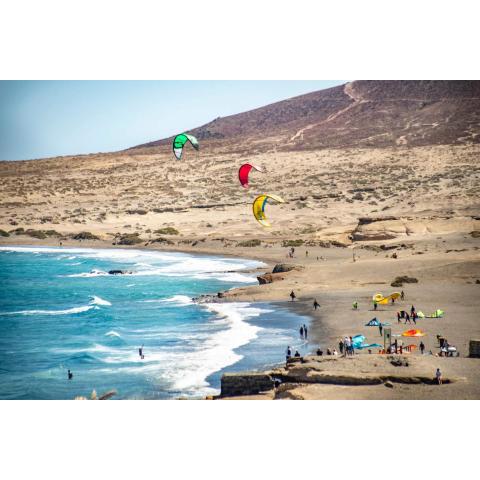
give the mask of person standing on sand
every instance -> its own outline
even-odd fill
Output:
[[[346,336],[345,335],[344,342],[344,356],[347,357],[345,356],[349,355],[350,347],[350,341],[348,337]]]
[[[424,354],[425,346],[423,342],[424,341],[421,341],[419,346],[421,354],[423,355]]]
[[[290,294],[291,300],[293,302],[295,300],[296,296],[293,290],[292,290]]]
[[[403,289],[401,292],[401,300],[404,300],[405,296]]]
[[[413,316],[415,312],[415,308],[412,304],[411,308],[410,313],[411,311],[411,316]]]
[[[438,385],[442,385],[442,376],[441,372],[439,368],[437,368],[435,376],[436,376],[436,380]]]
[[[320,305],[316,299],[315,298],[313,305],[313,306],[315,310],[319,307],[320,307]]]
[[[408,313],[406,311],[405,313],[405,325],[408,321],[409,324],[411,324],[410,317]]]
[[[340,337],[339,346],[340,355],[343,355],[344,345],[343,339],[341,338]]]
[[[396,339],[395,338],[394,347],[395,354],[397,354],[398,348],[398,340]]]
[[[376,303],[378,302],[374,301],[373,304],[375,312],[377,309],[378,304]]]
[[[308,253],[309,253],[307,249],[306,251],[306,257],[308,257]]]
[[[291,358],[291,352],[292,354],[290,346],[288,346],[286,352],[286,361]]]
[[[397,323],[401,323],[401,317],[400,312],[397,312]]]
[[[354,301],[352,305],[354,310],[357,310],[358,308],[358,302],[356,301]]]
[[[304,328],[305,327],[301,326],[299,331],[301,339],[302,338],[304,338]]]
[[[379,322],[379,331],[381,337],[383,332],[383,327],[382,323]]]

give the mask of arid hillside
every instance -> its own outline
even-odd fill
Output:
[[[359,241],[378,240],[428,233],[470,232],[478,229],[480,164],[480,82],[395,82],[363,81],[312,93],[216,121],[192,131],[200,138],[201,148],[197,153],[188,145],[181,161],[174,160],[169,139],[121,152],[18,162],[0,162],[0,229],[12,236],[23,231],[16,229],[51,231],[50,235],[72,235],[87,231],[113,242],[117,234],[136,234],[138,243],[155,240],[168,246],[179,246],[214,239],[220,245],[257,239],[268,241],[297,240],[312,242],[331,240],[348,244]],[[268,206],[267,213],[272,223],[272,229],[261,228],[251,214],[251,202],[259,193],[273,193],[284,197],[286,204]],[[262,166],[265,173],[251,172],[250,190],[240,186],[237,176],[239,166],[246,161]]]
[[[355,81],[348,84],[303,95],[250,111],[218,119],[191,131],[207,146],[213,145],[224,150],[233,150],[251,153],[261,151],[278,150],[293,151],[325,148],[415,146],[447,144],[458,145],[480,142],[480,82],[474,81]],[[165,139],[134,147],[138,149],[153,148],[168,144],[172,139]]]

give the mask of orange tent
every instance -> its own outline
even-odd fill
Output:
[[[421,330],[416,329],[412,329],[402,333],[402,336],[411,337],[420,337],[426,335],[424,334],[426,333]]]

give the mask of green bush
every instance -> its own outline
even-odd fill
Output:
[[[163,227],[165,228],[158,229],[153,232],[154,233],[162,235],[179,235],[179,231],[173,227]]]
[[[122,234],[117,238],[116,243],[119,245],[133,245],[138,244],[143,242],[143,240],[139,237],[139,233],[133,233],[131,234]]]
[[[174,245],[174,242],[166,238],[162,237],[159,237],[151,241],[151,243],[160,243],[168,245]]]
[[[285,247],[298,247],[303,245],[305,240],[299,239],[295,240],[285,240],[282,242],[282,246]]]
[[[1,229],[0,230],[0,236],[4,237],[8,237],[11,235],[8,232]]]
[[[99,240],[99,237],[95,235],[88,231],[84,231],[73,235],[72,235],[71,239],[72,238],[75,240]]]
[[[261,245],[261,241],[257,239],[252,239],[250,240],[242,241],[237,243],[237,246],[240,247],[257,247]]]
[[[25,234],[31,237],[39,239],[43,239],[47,238],[47,236],[44,231],[40,230],[29,229],[25,231]]]

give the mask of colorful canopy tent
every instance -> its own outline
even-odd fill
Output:
[[[253,169],[260,172],[264,172],[261,168],[251,164],[247,163],[241,166],[238,173],[239,177],[239,180],[243,188],[248,188],[248,179],[250,171]]]
[[[412,329],[402,333],[402,336],[409,337],[419,337],[427,335],[422,330],[416,329]]]
[[[284,200],[280,197],[276,195],[270,194],[262,194],[255,199],[252,206],[253,210],[253,214],[255,218],[262,226],[267,227],[272,226],[266,218],[265,211],[265,207],[268,200],[272,200],[279,203],[284,203]]]
[[[187,142],[190,142],[193,147],[197,150],[199,150],[199,144],[196,138],[192,135],[183,133],[176,136],[173,141],[172,146],[175,157],[179,160],[181,159],[184,147]]]
[[[390,296],[385,297],[380,293],[375,294],[372,298],[373,302],[375,302],[378,304],[387,305],[392,299],[395,300],[401,298],[401,293],[397,292],[395,292],[389,295]]]

